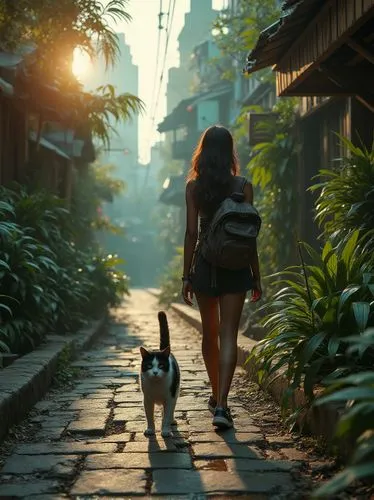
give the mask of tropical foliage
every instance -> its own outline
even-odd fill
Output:
[[[297,210],[296,206],[297,196],[296,176],[297,160],[297,143],[294,132],[296,100],[284,98],[278,101],[273,110],[276,115],[276,121],[259,123],[259,127],[271,138],[268,142],[261,143],[254,146],[247,168],[256,191],[256,204],[261,214],[263,221],[263,226],[259,238],[259,252],[261,256],[262,275],[267,276],[296,262],[297,236],[295,232],[297,220]]]
[[[214,41],[221,52],[223,57],[216,58],[212,61],[224,69],[223,77],[232,78],[236,72],[232,65],[232,60],[236,61],[242,66],[248,52],[253,49],[262,31],[278,19],[280,14],[279,3],[277,0],[256,0],[249,2],[246,0],[238,0],[235,13],[229,8],[222,10],[216,20],[213,27]],[[231,64],[224,63],[231,60]]]
[[[170,305],[171,303],[180,301],[181,287],[182,286],[181,279],[181,270],[183,267],[183,247],[176,247],[176,253],[171,260],[161,281],[161,292],[159,297],[160,303]]]
[[[73,52],[77,50],[87,53],[91,58],[102,57],[107,65],[114,65],[119,54],[118,36],[109,22],[128,21],[130,17],[126,10],[127,0],[111,0],[107,2],[96,0],[62,0],[58,2],[51,0],[20,0],[16,2],[0,2],[0,47],[4,50],[18,50],[25,55],[25,72],[30,86],[38,82],[49,86],[48,91],[60,92],[61,96],[53,95],[53,101],[61,101],[60,106],[69,116],[69,122],[81,127],[88,127],[91,133],[108,145],[113,121],[125,120],[134,114],[142,111],[143,105],[139,98],[128,93],[116,94],[114,87],[107,85],[100,87],[94,92],[84,92],[81,85],[72,73]]]
[[[12,189],[1,188],[0,221],[1,258],[0,265],[0,351],[9,351],[19,354],[27,352],[40,342],[49,331],[61,333],[74,331],[90,317],[95,317],[102,314],[108,306],[116,306],[128,289],[127,277],[115,269],[120,262],[115,257],[101,254],[92,236],[82,240],[78,230],[86,224],[93,230],[95,222],[100,216],[90,209],[91,200],[85,206],[81,203],[82,216],[77,207],[71,212],[65,208],[62,200],[42,191],[31,193],[21,186]],[[87,213],[92,213],[91,218],[87,218]]]
[[[290,385],[288,396],[302,384],[309,401],[314,398],[313,388],[327,376],[339,368],[348,368],[354,370],[356,359],[347,350],[345,342],[346,338],[364,331],[367,326],[374,326],[374,260],[367,260],[365,249],[359,244],[357,230],[347,240],[340,250],[333,248],[329,240],[324,247],[321,255],[305,244],[301,246],[308,251],[310,263],[295,267],[276,275],[279,279],[278,284],[283,287],[275,294],[274,299],[263,307],[269,312],[263,322],[268,333],[265,339],[259,342],[252,355],[258,360],[260,368],[260,381],[284,368]],[[362,361],[366,366],[370,366],[374,360],[371,353]]]
[[[316,206],[316,219],[320,222],[325,243],[321,252],[314,250],[306,244],[300,244],[301,265],[276,274],[276,279],[280,289],[264,308],[266,313],[263,322],[268,331],[267,337],[259,343],[252,353],[260,366],[259,377],[261,382],[285,375],[290,383],[283,404],[286,409],[295,390],[302,386],[307,397],[307,405],[338,404],[342,414],[337,426],[335,439],[339,442],[350,443],[348,448],[354,450],[349,457],[348,467],[315,492],[316,498],[332,496],[358,480],[372,478],[374,450],[372,431],[373,393],[374,381],[372,371],[374,359],[374,296],[373,211],[372,195],[373,183],[373,151],[357,147],[343,138],[348,154],[339,167],[331,171],[321,170],[322,181],[311,189],[320,191]],[[293,418],[300,417],[307,408],[296,408]]]
[[[373,480],[374,462],[374,437],[373,432],[374,404],[374,374],[371,366],[368,371],[363,371],[341,378],[330,383],[323,396],[316,400],[316,405],[333,404],[338,404],[345,409],[343,414],[337,425],[335,436],[337,440],[349,443],[354,443],[353,450],[347,466],[330,480],[315,491],[314,497],[319,498],[323,497],[330,498],[360,480]],[[373,328],[369,328],[354,341],[359,350],[363,348],[374,350],[374,341]]]
[[[310,189],[321,191],[316,204],[316,218],[323,230],[324,235],[329,236],[337,234],[340,239],[356,228],[360,229],[361,233],[371,235],[374,228],[374,148],[370,151],[365,147],[360,148],[344,137],[341,140],[349,153],[338,168],[331,170],[321,170],[320,175],[321,182],[315,185]]]
[[[1,47],[7,49],[17,48],[20,44],[34,43],[38,46],[38,50],[42,60],[62,70],[72,53],[72,49],[78,48],[85,52],[92,57],[98,54],[104,57],[106,64],[111,65],[115,63],[118,52],[118,41],[110,22],[129,21],[131,18],[126,10],[128,0],[110,0],[104,3],[97,0],[62,0],[58,2],[51,0],[17,0],[17,2],[0,2],[0,17]]]

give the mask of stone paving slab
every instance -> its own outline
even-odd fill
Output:
[[[1,474],[31,474],[47,472],[49,476],[54,477],[73,476],[75,467],[80,457],[72,455],[68,456],[54,455],[39,455],[36,460],[35,456],[25,455],[13,455],[6,461]]]
[[[262,428],[257,427],[238,399],[233,399],[231,407],[236,427],[226,432],[216,432],[212,424],[212,417],[207,407],[210,390],[200,350],[200,335],[172,313],[168,313],[172,347],[181,369],[182,387],[176,410],[177,425],[173,427],[174,438],[163,439],[160,434],[161,410],[155,411],[156,437],[144,437],[145,419],[139,382],[140,360],[139,345],[157,348],[159,343],[157,316],[158,306],[156,300],[145,291],[135,290],[123,306],[115,311],[106,334],[73,365],[84,368],[83,378],[78,378],[75,386],[38,403],[32,425],[37,426],[31,442],[17,444],[0,472],[0,497],[40,499],[81,498],[166,498],[199,500],[207,497],[221,500],[239,495],[249,500],[276,499],[286,499],[289,492],[297,487],[293,484],[294,471],[300,474],[300,460],[305,458],[289,440],[277,440],[271,437],[271,422],[269,421],[269,437]]]
[[[0,484],[0,498],[12,499],[15,498],[34,498],[33,495],[35,495],[58,492],[59,487],[59,483],[57,481],[47,480],[34,480],[30,481],[25,481],[17,483],[12,482]]]
[[[141,471],[115,470],[115,474],[112,470],[96,470],[94,471],[83,471],[74,485],[71,491],[71,495],[131,495],[144,494],[146,484],[146,474]]]
[[[123,453],[90,455],[85,464],[85,468],[94,470],[99,469],[192,469],[192,461],[190,455],[186,453],[177,453],[173,452],[167,453],[136,453],[138,452],[130,453]]]
[[[20,455],[27,455],[68,454],[72,455],[77,454],[102,453],[110,453],[116,451],[116,447],[110,443],[93,443],[71,442],[59,442],[52,445],[48,443],[24,444],[20,445],[15,449],[14,453]]]
[[[188,493],[193,493],[197,494],[202,493],[208,494],[215,493],[271,493],[282,488],[286,491],[292,489],[292,484],[289,474],[272,472],[266,473],[248,473],[234,474],[229,472],[203,471],[191,471],[177,470],[173,471],[173,481],[170,477],[170,472],[163,470],[158,470],[153,473],[153,480],[152,493],[166,495],[170,495]]]
[[[113,434],[102,437],[87,438],[86,443],[95,443],[93,444],[102,443],[126,443],[132,440],[132,434],[127,432],[128,433],[124,432],[125,433]],[[144,439],[146,439],[145,436]]]
[[[108,406],[108,402],[110,398],[109,397],[104,399],[90,398],[80,399],[73,401],[69,407],[69,409],[76,410],[90,410],[94,412],[99,409],[100,410],[105,410]]]
[[[194,467],[198,470],[220,470],[233,472],[238,471],[258,472],[275,471],[289,471],[297,469],[300,465],[296,462],[292,462],[284,461],[252,459],[251,460],[235,457],[237,458],[217,459],[215,458],[210,460],[206,459],[205,460],[197,459],[194,462]]]
[[[193,451],[196,458],[207,458],[211,457],[218,458],[226,458],[230,457],[251,459],[256,458],[262,458],[263,456],[260,450],[254,446],[250,446],[242,444],[232,444],[215,442],[213,443],[195,443],[193,446]]]
[[[191,433],[189,437],[189,441],[194,444],[195,443],[215,443],[213,442],[221,443],[223,442],[229,444],[249,444],[259,442],[264,442],[264,437],[259,433],[251,433],[247,432],[235,433],[228,433],[223,436],[222,434],[211,431],[212,432]]]
[[[174,452],[178,450],[174,440],[170,439],[160,440],[156,440],[150,439],[152,440],[130,442],[126,444],[125,449],[125,453],[145,453],[168,452]]]

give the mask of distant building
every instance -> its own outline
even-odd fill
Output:
[[[180,57],[180,62],[178,67],[173,67],[169,69],[167,89],[167,114],[171,113],[181,100],[191,95],[191,87],[193,80],[193,76],[190,71],[191,57],[195,46],[207,40],[211,31],[213,23],[219,13],[212,8],[212,0],[191,0],[190,7],[190,11],[185,14],[185,18],[184,25],[178,37],[178,45]]]
[[[138,131],[138,116],[133,116],[130,121],[115,124],[114,119],[112,122],[117,134],[113,134],[111,138],[110,151],[105,152],[103,156],[104,162],[111,163],[117,167],[116,177],[120,178],[126,181],[129,189],[135,189],[137,182],[138,144],[139,144]],[[127,44],[123,33],[117,33],[120,54],[114,67],[106,68],[104,59],[102,57],[95,61],[91,72],[85,79],[84,83],[87,88],[94,89],[102,85],[110,84],[114,86],[117,94],[127,92],[138,96],[138,66],[133,63],[132,57],[129,45]]]

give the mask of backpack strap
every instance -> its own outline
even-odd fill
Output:
[[[237,192],[244,193],[244,190],[247,183],[247,181],[246,177],[240,176],[238,176],[235,178],[236,182],[236,188]]]
[[[241,192],[245,193],[244,192],[244,190],[247,183],[247,181],[246,177],[241,177]]]

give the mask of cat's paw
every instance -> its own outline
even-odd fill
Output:
[[[151,428],[147,428],[144,432],[144,435],[147,437],[156,435],[155,434],[155,429]]]
[[[161,436],[165,438],[168,437],[173,437],[173,435],[172,431],[169,427],[167,428],[163,428],[161,432]]]

